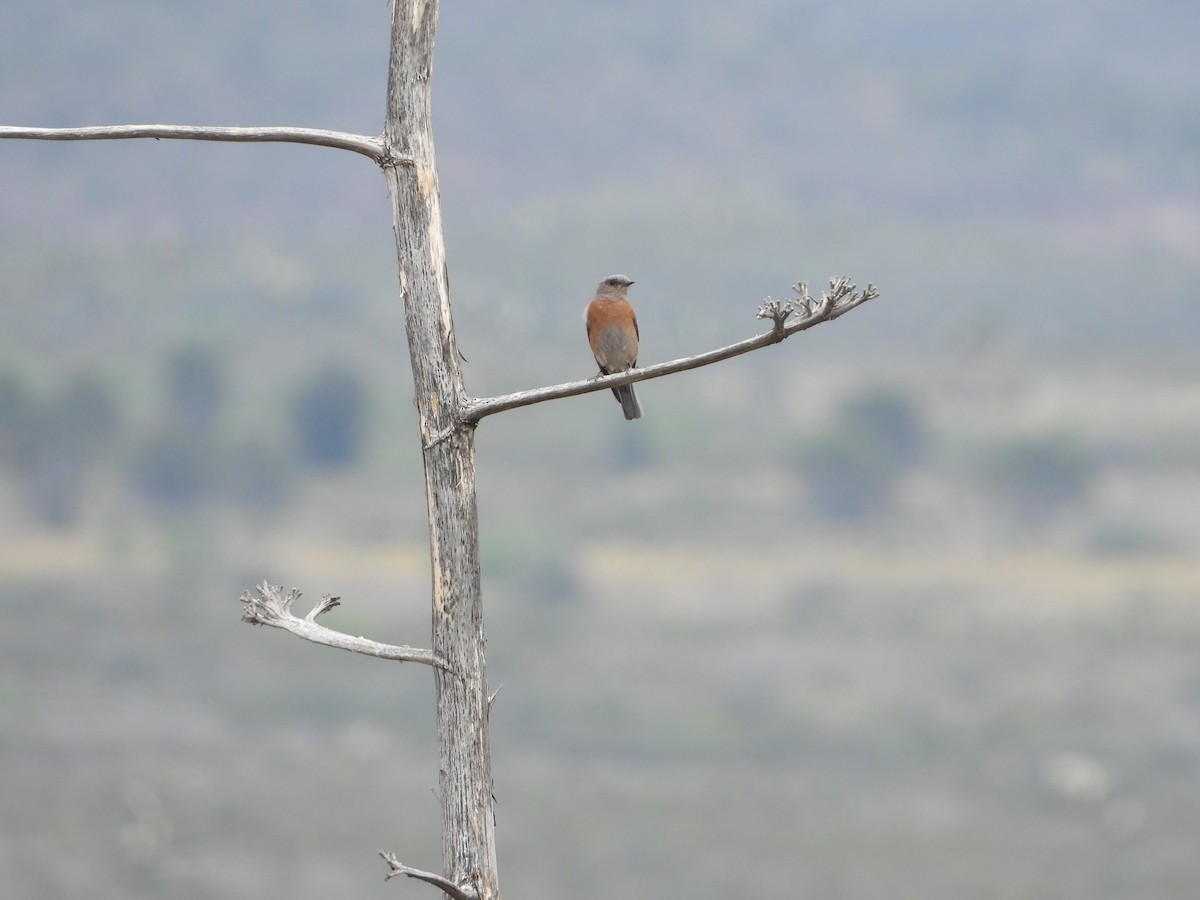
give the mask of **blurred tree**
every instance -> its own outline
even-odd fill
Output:
[[[857,522],[886,510],[891,506],[896,485],[900,479],[923,460],[927,451],[926,427],[918,407],[908,396],[893,388],[880,387],[866,390],[851,397],[840,408],[831,427],[802,447],[798,455],[800,467],[809,487],[811,499],[824,516],[838,521]]]
[[[312,376],[298,392],[292,407],[293,430],[297,441],[297,451],[301,462],[317,468],[338,468],[353,464],[361,454],[366,428],[367,392],[360,377],[350,370],[332,363]]]
[[[164,361],[165,390],[163,411],[157,428],[144,438],[133,456],[131,479],[137,492],[160,511],[190,511],[205,501],[229,501],[264,511],[276,509],[285,501],[292,478],[287,459],[279,449],[263,443],[258,437],[231,441],[213,427],[222,411],[227,393],[224,372],[213,349],[196,343],[176,347]]]
[[[149,436],[134,455],[131,477],[135,487],[142,497],[160,510],[185,511],[194,508],[212,488],[214,456],[210,443],[198,440],[188,429],[177,427],[164,428]]]
[[[205,502],[230,502],[262,514],[277,510],[288,497],[293,474],[289,459],[281,449],[256,437],[227,441],[214,434],[196,434],[193,430],[192,424],[173,422],[161,426],[142,441],[132,458],[131,481],[138,494],[161,512],[190,512]]]
[[[1095,461],[1073,436],[1059,434],[1051,434],[1014,439],[1003,442],[982,454],[978,468],[978,479],[984,490],[1028,524],[1040,525],[1067,509],[1082,502],[1087,496],[1096,467]]]
[[[225,395],[223,375],[215,353],[206,346],[191,344],[177,347],[166,360],[166,387],[169,415],[183,427],[197,433],[209,431],[218,414]]]
[[[35,401],[25,381],[14,372],[0,372],[0,465],[11,471],[19,471],[21,466],[27,462],[32,449],[32,436],[35,431],[35,420],[38,414]]]
[[[97,374],[79,372],[56,395],[41,403],[17,382],[9,379],[0,380],[0,446],[4,451],[5,464],[20,478],[22,493],[28,509],[41,523],[59,527],[71,524],[77,517],[88,472],[109,450],[119,427],[119,413],[110,388]]]
[[[96,457],[108,447],[119,429],[120,417],[111,387],[96,374],[84,373],[75,376],[66,386],[52,408],[52,416],[60,425],[59,429],[60,435],[72,448],[77,455],[90,458]]]

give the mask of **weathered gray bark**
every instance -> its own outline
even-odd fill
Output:
[[[466,401],[450,308],[438,184],[431,125],[430,87],[438,5],[437,0],[394,0],[384,150],[399,162],[383,165],[393,212],[400,282],[424,453],[433,579],[433,650],[449,670],[435,669],[440,762],[439,784],[442,818],[444,876],[456,885],[471,887],[481,900],[499,898],[493,823],[491,767],[475,480],[474,426],[460,424],[458,410]]]

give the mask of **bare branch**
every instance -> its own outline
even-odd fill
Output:
[[[387,158],[381,138],[327,130],[284,126],[272,127],[233,127],[153,124],[56,128],[13,126],[0,126],[0,139],[28,139],[60,141],[134,139],[143,138],[246,142],[282,142],[306,144],[348,150],[359,153],[379,163],[402,161]]]
[[[712,364],[780,342],[786,338],[826,321],[831,321],[879,295],[877,289],[872,283],[858,293],[853,282],[844,276],[830,279],[829,287],[818,300],[811,297],[805,282],[793,286],[798,298],[783,301],[767,298],[759,307],[756,317],[772,319],[772,330],[730,345],[691,356],[623,372],[487,398],[467,399],[460,411],[461,423],[473,425],[486,416],[508,410],[665,376]]]
[[[325,595],[320,602],[313,607],[305,618],[309,621],[315,622],[319,616],[340,605],[340,597]],[[298,591],[295,596],[299,596]]]
[[[496,699],[503,687],[502,683],[487,697],[486,706],[486,712],[489,717]]]
[[[771,319],[775,331],[783,331],[787,319],[797,308],[795,302],[790,300],[783,301],[768,297],[762,303],[756,313],[756,318],[763,319]]]
[[[248,590],[240,598],[244,605],[242,620],[249,623],[281,628],[309,641],[374,657],[398,661],[419,663],[450,671],[450,667],[430,650],[411,647],[385,644],[358,636],[351,636],[316,623],[317,617],[340,604],[340,598],[325,596],[303,619],[291,613],[291,606],[302,594],[295,588],[284,594],[281,586],[264,582],[256,587],[258,597],[253,597]]]
[[[472,885],[459,885],[439,875],[414,869],[399,862],[394,854],[384,851],[380,851],[380,855],[388,864],[391,870],[385,877],[385,881],[402,874],[408,877],[424,881],[439,888],[446,894],[456,900],[479,900],[478,890]]]

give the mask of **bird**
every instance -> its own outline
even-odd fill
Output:
[[[586,308],[584,316],[589,343],[602,375],[626,371],[636,366],[639,346],[639,332],[635,313],[628,300],[628,289],[634,282],[623,275],[617,274],[603,279],[597,287],[595,296]],[[633,385],[629,384],[612,389],[622,408],[626,420],[640,419],[642,412]]]

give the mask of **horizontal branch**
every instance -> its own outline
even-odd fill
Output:
[[[291,612],[291,606],[302,594],[295,588],[284,594],[281,586],[264,582],[256,588],[258,596],[254,597],[247,590],[240,598],[244,605],[242,620],[249,623],[281,628],[311,642],[388,660],[419,663],[451,671],[445,661],[437,657],[432,650],[385,644],[361,637],[348,635],[316,623],[317,617],[339,605],[341,598],[326,596],[302,619]]]
[[[478,900],[479,894],[476,888],[472,885],[465,886],[456,884],[440,875],[415,869],[401,863],[394,854],[384,851],[380,851],[380,856],[388,863],[390,870],[385,877],[385,881],[397,876],[402,875],[423,881],[441,889],[443,893],[457,900]]]
[[[362,154],[379,163],[386,161],[382,138],[328,130],[285,126],[271,127],[235,127],[151,124],[57,128],[13,126],[0,126],[0,139],[26,139],[59,141],[136,139],[143,138],[243,142],[281,142],[305,144],[348,150]]]
[[[756,316],[772,320],[772,330],[736,343],[699,354],[611,375],[606,375],[488,398],[470,398],[463,405],[459,416],[464,423],[474,424],[488,415],[543,402],[657,378],[708,365],[778,343],[790,336],[824,322],[833,320],[879,295],[873,283],[860,292],[848,278],[830,279],[830,287],[816,300],[809,294],[807,283],[801,282],[793,287],[798,297],[783,301],[767,298],[759,307]]]

